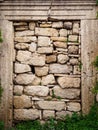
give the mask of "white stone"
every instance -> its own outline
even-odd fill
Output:
[[[69,35],[68,40],[68,41],[73,42],[78,42],[78,36],[76,35]]]
[[[49,68],[48,66],[45,66],[41,67],[35,67],[35,74],[38,76],[44,76],[48,74]]]
[[[29,28],[30,30],[34,30],[35,28],[35,23],[34,22],[30,22],[29,24]]]
[[[26,30],[27,31],[15,32],[15,36],[17,37],[28,36],[33,36],[34,35],[34,31]]]
[[[19,50],[20,49],[21,50],[25,50],[29,48],[29,44],[25,43],[19,43],[15,45],[15,48]]]
[[[62,48],[67,48],[67,43],[65,42],[53,42],[53,44],[55,47]]]
[[[66,74],[71,72],[72,71],[72,67],[67,65],[63,65],[54,63],[55,64],[50,64],[50,68],[49,71],[50,69],[49,73],[59,73],[57,74],[61,73]]]
[[[35,75],[34,81],[33,79],[32,85],[37,86],[35,85],[40,85],[41,83],[41,78],[40,78],[36,76]]]
[[[46,36],[58,36],[58,31],[56,29],[50,28],[40,28],[36,27],[35,30],[35,35]]]
[[[23,94],[23,86],[17,85],[15,85],[14,88],[14,94],[20,96]]]
[[[80,90],[76,89],[63,89],[58,86],[56,86],[52,89],[54,90],[54,94],[57,96],[61,97],[61,98],[74,99],[78,98],[80,95]]]
[[[31,70],[30,66],[28,65],[17,63],[15,63],[15,73],[19,73],[30,72]]]
[[[53,22],[52,25],[53,28],[62,28],[63,26],[63,22],[59,21],[61,22]]]
[[[24,90],[24,93],[31,96],[40,96],[44,97],[48,95],[49,91],[49,88],[44,86],[26,86]]]
[[[63,88],[79,88],[80,86],[80,78],[76,78],[66,77],[59,77],[57,80],[59,85]]]
[[[15,78],[16,83],[22,85],[26,85],[30,84],[34,81],[35,75],[31,74],[19,74],[18,76],[17,74],[16,80]]]
[[[72,22],[64,22],[64,28],[69,30],[72,29]]]
[[[23,42],[21,43],[26,42],[36,42],[37,40],[36,36],[26,36],[22,37],[15,37],[15,41],[19,42]]]
[[[73,34],[79,34],[79,22],[78,24],[77,22],[73,24]]]
[[[43,77],[42,78],[42,82],[41,80],[42,85],[44,85],[55,84],[56,83],[55,80],[54,76],[51,74],[48,75]]]
[[[68,48],[68,52],[71,54],[78,54],[79,50],[79,47],[77,46],[69,46]]]
[[[50,39],[51,38],[47,37],[42,36],[44,37],[40,36],[38,38],[38,46],[42,47],[43,45],[43,47],[50,46],[50,42],[51,44]]]
[[[53,51],[53,47],[41,47],[39,48],[38,49],[38,53],[45,54],[43,53],[47,54],[51,54]]]
[[[67,37],[67,30],[65,29],[60,29],[60,33],[59,31],[61,37],[64,37],[62,36]]]
[[[81,106],[80,103],[72,102],[68,103],[67,104],[67,110],[75,112],[79,112],[81,110]]]
[[[19,121],[24,120],[34,120],[39,118],[40,116],[40,111],[35,109],[14,109],[14,119],[17,120],[21,120]]]
[[[26,108],[30,108],[32,105],[32,103],[30,97],[26,96],[27,95],[23,95],[21,96],[14,96],[14,107],[18,109]]]
[[[32,42],[29,46],[29,51],[31,52],[35,52],[37,49],[37,44],[34,42]]]
[[[56,101],[38,101],[37,104],[38,108],[46,110],[55,110],[60,111],[65,109],[65,103],[64,102]]]
[[[74,58],[71,58],[69,62],[71,63],[69,64],[76,65],[79,63],[78,59]]]
[[[44,110],[43,113],[43,119],[49,119],[55,117],[55,111]]]
[[[68,56],[63,54],[59,54],[57,58],[58,59],[58,63],[64,64],[65,63],[69,60],[69,57]]]
[[[55,37],[57,36],[53,37],[52,35],[51,39],[52,41],[65,42],[67,41],[67,37]]]

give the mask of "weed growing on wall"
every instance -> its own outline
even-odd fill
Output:
[[[1,30],[0,31],[0,43],[3,42]]]
[[[98,5],[98,0],[96,0],[96,4]]]
[[[94,62],[93,61],[94,67],[96,67],[97,71],[98,69],[98,56],[96,56],[96,58]]]

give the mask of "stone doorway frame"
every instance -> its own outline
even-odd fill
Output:
[[[70,3],[69,12],[69,14],[65,7],[65,10],[63,11],[63,15],[62,17],[62,12],[58,10],[59,11],[54,10],[49,18],[59,20],[80,20],[81,25],[81,60],[82,64],[81,81],[81,93],[82,107],[82,111],[84,114],[89,112],[90,107],[94,101],[94,96],[91,91],[96,78],[96,72],[93,66],[92,67],[92,63],[97,55],[98,55],[98,31],[95,29],[98,28],[98,21],[96,18],[96,13],[98,9],[94,4],[94,6],[90,5],[87,5],[88,8],[85,12],[85,7],[84,5],[81,14],[79,8],[78,10],[77,8],[75,12],[71,10],[76,8],[74,4],[71,8]],[[13,21],[30,21],[47,20],[48,16],[47,17],[47,12],[45,12],[41,10],[42,13],[40,15],[40,11],[24,11],[26,12],[21,11],[21,14],[19,11],[15,11],[11,12],[10,7],[8,11],[1,10],[0,21],[0,27],[2,31],[3,38],[3,42],[1,46],[0,61],[0,72],[1,84],[3,88],[3,92],[2,101],[0,108],[0,119],[4,120],[6,126],[12,126],[13,116],[13,70],[14,52],[14,34]],[[22,5],[20,9],[23,9],[23,5]],[[83,4],[81,3],[82,4],[78,5],[79,7]],[[28,4],[28,9],[30,5]],[[20,4],[19,2],[16,4]],[[64,6],[63,4],[61,8]],[[14,10],[16,7],[15,5]],[[2,4],[1,7],[3,7]],[[41,6],[44,7],[44,5]]]

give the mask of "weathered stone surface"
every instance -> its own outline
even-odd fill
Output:
[[[47,63],[51,63],[56,62],[56,55],[48,55],[50,56],[46,56],[46,61]]]
[[[21,96],[14,96],[14,107],[20,109],[25,108],[29,108],[33,105],[32,104],[30,97],[26,96],[27,95],[23,95]]]
[[[26,25],[28,24],[25,22],[14,22],[13,25],[16,26],[20,26],[23,25],[21,26]]]
[[[34,53],[31,58],[28,62],[30,65],[39,66],[44,66],[45,64],[45,55],[39,55],[35,53]]]
[[[80,86],[80,78],[76,78],[66,77],[59,77],[57,80],[59,85],[63,88],[79,88]]]
[[[47,47],[45,46],[50,46],[51,42],[50,43],[50,38],[49,37],[45,37],[39,36],[38,39],[38,46],[42,46]]]
[[[15,36],[17,37],[28,36],[33,36],[34,35],[34,31],[26,30],[27,31],[15,32]]]
[[[61,29],[60,32],[59,32],[61,37],[64,37],[62,36],[67,37],[67,30],[65,29]]]
[[[55,64],[50,64],[50,68],[49,71],[50,69],[49,73],[64,73],[62,74],[70,73],[72,71],[72,67],[67,65],[63,65],[54,63]]]
[[[15,48],[19,50],[20,49],[21,50],[25,50],[29,48],[29,44],[23,43],[19,43],[15,45]]]
[[[34,85],[35,86],[40,84],[41,82],[41,78],[40,78],[36,76],[35,77],[32,83],[32,85]]]
[[[96,100],[98,103],[98,93],[96,96]]]
[[[73,34],[79,34],[79,22],[78,24],[77,22],[73,24]]]
[[[61,119],[67,115],[66,111],[59,111],[61,112],[56,112],[56,117],[57,119]]]
[[[58,59],[58,63],[64,64],[65,63],[69,60],[69,57],[68,56],[63,54],[59,54],[57,58]]]
[[[56,86],[52,89],[54,90],[54,94],[57,96],[60,96],[61,98],[74,99],[78,98],[80,95],[80,90],[76,89],[63,89],[58,86]]]
[[[69,62],[71,63],[69,64],[76,65],[79,63],[78,59],[74,58],[71,58]]]
[[[37,104],[38,108],[46,110],[55,110],[60,111],[65,109],[65,103],[64,102],[56,101],[38,101]]]
[[[43,119],[50,119],[51,117],[55,117],[55,111],[44,110],[43,113]]]
[[[35,109],[14,109],[14,119],[17,120],[34,120],[39,118],[40,116],[40,111],[39,111]]]
[[[43,53],[50,54],[53,52],[53,47],[41,47],[39,48],[38,49],[38,53],[45,54]]]
[[[67,43],[63,42],[53,42],[54,46],[60,48],[67,48]]]
[[[80,71],[79,64],[78,66],[74,66],[74,69],[73,73],[76,74],[81,74],[81,69]]]
[[[64,28],[66,29],[70,29],[68,30],[72,29],[72,22],[64,22]]]
[[[68,48],[68,52],[71,54],[78,54],[79,49],[78,46],[69,46]]]
[[[48,28],[52,26],[52,24],[50,23],[44,23],[40,24],[40,27],[44,28]]]
[[[28,26],[18,26],[14,29],[17,31],[21,31],[28,30]]]
[[[78,36],[76,35],[69,35],[68,40],[68,41],[73,42],[78,42]]]
[[[68,49],[58,48],[55,49],[59,52],[65,53],[65,55],[68,51]]]
[[[55,79],[53,75],[51,74],[48,75],[43,77],[42,78],[42,83],[41,81],[42,85],[55,84]]]
[[[48,74],[49,68],[48,66],[45,66],[41,67],[35,67],[35,74],[38,76],[44,76]]]
[[[19,42],[23,42],[21,43],[26,42],[36,42],[37,40],[36,36],[27,36],[23,37],[15,37],[15,41]]]
[[[22,95],[23,91],[23,86],[17,85],[15,85],[14,88],[14,94],[20,96]]]
[[[67,104],[67,110],[75,112],[79,112],[81,110],[81,106],[80,103],[72,102],[68,103]]]
[[[52,41],[56,41],[65,42],[67,41],[67,37],[55,37],[57,36],[53,37],[52,35],[51,39]]]
[[[17,63],[15,63],[15,73],[19,73],[30,72],[31,70],[30,66],[28,65]]]
[[[35,52],[37,49],[37,44],[34,42],[32,42],[29,46],[29,51],[31,52]]]
[[[28,59],[29,61],[31,57],[31,52],[27,51],[18,51],[16,58],[16,59],[22,63],[27,63]]]
[[[43,96],[41,97],[47,96],[49,92],[49,88],[44,86],[26,86],[24,90],[24,93],[31,96]]]
[[[35,28],[35,23],[34,22],[30,22],[29,24],[29,28],[30,30],[34,30]]]
[[[53,22],[52,25],[53,28],[62,28],[63,26],[63,22],[59,21],[61,22]]]
[[[58,31],[56,29],[50,28],[40,28],[36,27],[35,29],[35,33],[36,35],[45,36],[58,36]]]
[[[17,74],[16,80],[15,78],[16,83],[22,85],[26,85],[30,84],[34,81],[35,75],[31,74],[19,74],[18,76]]]

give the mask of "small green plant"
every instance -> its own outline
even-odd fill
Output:
[[[98,12],[97,10],[96,17],[98,20]]]
[[[55,98],[61,100],[61,97],[60,96],[56,96],[54,92],[54,90],[52,90],[52,98]]]
[[[0,42],[3,42],[1,30],[0,31]]]
[[[98,71],[98,56],[96,56],[96,58],[94,62],[93,61],[94,68],[95,66]]]
[[[1,101],[1,100],[3,89],[1,85],[1,79],[0,82],[0,103]]]
[[[81,61],[79,63],[79,69],[81,70],[82,69],[82,65],[83,65]]]
[[[96,0],[96,5],[98,5],[98,0]]]
[[[93,93],[96,94],[98,93],[98,82],[97,80],[92,90]]]

